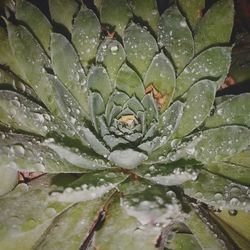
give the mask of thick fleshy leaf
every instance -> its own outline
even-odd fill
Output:
[[[101,1],[100,14],[102,24],[103,24],[110,26],[109,31],[113,31],[117,32],[119,36],[122,36],[125,28],[129,22],[132,16],[132,14],[130,10],[126,0],[118,0],[114,1],[110,0],[103,0]]]
[[[212,213],[211,215],[220,226],[227,234],[232,240],[235,244],[234,245],[235,248],[244,249],[248,250],[250,241],[248,234],[249,236],[249,223],[248,225],[249,218],[249,214],[250,213],[241,211],[233,210],[224,210],[216,216]],[[240,228],[244,229],[243,235],[235,229],[239,229]],[[224,220],[220,218],[221,213],[223,217],[225,215]],[[229,222],[233,221],[233,223]]]
[[[146,23],[147,26],[155,32],[156,32],[157,28],[158,18],[159,20],[159,14],[156,0],[146,0],[148,1],[140,0],[133,0],[129,2],[131,8],[135,16],[136,16],[143,20],[142,21]]]
[[[240,235],[244,237],[249,243],[250,239],[250,234],[249,236],[250,228],[250,220],[249,216],[250,216],[249,212],[245,211],[237,211],[237,214],[232,214],[230,210],[224,210],[219,213],[216,213],[217,217],[218,217],[225,223],[230,227],[236,232]]]
[[[196,128],[202,124],[202,123],[209,114],[212,108],[214,101],[216,89],[216,83],[212,81],[208,80],[201,80],[193,85],[186,94],[184,110],[183,111],[183,115],[180,122],[179,126],[174,136],[181,138],[193,131]]]
[[[44,136],[49,132],[55,131],[59,131],[60,127],[55,120],[55,118],[48,113],[43,107],[21,95],[15,92],[4,90],[0,91],[0,122],[6,125],[12,129],[22,130],[29,133],[33,133]]]
[[[68,172],[73,173],[77,173],[86,172],[87,169],[101,169],[107,167],[106,163],[90,156],[77,154],[70,150],[59,145],[58,146],[48,142],[41,142],[37,139],[31,136],[13,134],[1,133],[0,152],[0,168],[4,168],[6,167],[15,169],[20,170],[26,170],[35,172],[58,173],[66,173]]]
[[[18,185],[16,189],[8,195],[0,199],[1,214],[0,219],[2,231],[0,237],[1,247],[11,250],[16,249],[17,243],[20,250],[41,249],[65,249],[78,249],[82,246],[83,242],[90,240],[99,223],[103,220],[105,215],[104,210],[111,200],[114,191],[108,192],[98,193],[97,187],[90,196],[91,190],[85,186],[75,188],[77,189],[68,188],[61,194],[57,192],[52,192],[56,189],[53,185],[53,178],[45,176],[31,182],[29,186],[25,184]],[[60,198],[64,193],[73,199],[68,200],[61,201]],[[13,231],[13,225],[15,225],[15,229]],[[76,231],[72,230],[73,226]]]
[[[152,61],[145,76],[144,82],[145,88],[149,86],[151,84],[155,87],[157,91],[159,91],[161,95],[165,97],[164,103],[162,109],[162,110],[166,109],[169,105],[173,96],[175,87],[175,80],[176,82],[175,72],[173,67],[171,63],[168,59],[164,54],[162,51],[161,53],[155,56]]]
[[[196,25],[202,16],[202,12],[205,7],[205,0],[188,0],[190,1],[182,0],[178,0],[178,3],[182,11],[183,12],[184,12],[188,22],[192,29],[193,30],[195,29]]]
[[[106,104],[112,92],[112,88],[110,80],[108,75],[104,67],[100,66],[93,66],[90,70],[87,79],[88,89],[92,91],[96,91],[97,92],[101,95],[103,99],[105,104]]]
[[[218,250],[225,249],[225,244],[215,233],[211,231],[211,228],[203,222],[202,218],[193,210],[185,223],[191,231],[201,247],[201,249],[209,249]]]
[[[127,149],[123,150],[116,150],[112,152],[111,153],[108,158],[109,160],[113,162],[119,167],[127,169],[132,169],[136,167],[143,161],[147,159],[147,156],[144,154],[140,152],[136,151],[132,149]]]
[[[31,97],[31,96],[36,98],[34,99],[39,99],[32,88],[26,84],[18,77],[11,72],[5,69],[0,68],[0,85],[5,86],[3,85],[8,85],[9,88],[14,90],[26,95],[27,96]]]
[[[240,183],[244,185],[250,185],[250,165],[246,166],[236,165],[231,163],[227,163],[221,162],[220,163],[214,164],[205,165],[204,168],[211,172],[232,180],[238,183]]]
[[[70,33],[72,30],[72,24],[74,15],[76,14],[79,8],[79,4],[74,0],[67,1],[69,0],[49,0],[49,9],[51,17],[54,22],[67,28]]]
[[[158,51],[158,46],[155,39],[154,38],[146,29],[134,23],[132,23],[126,28],[123,39],[125,49],[127,56],[128,61],[132,64],[141,76],[143,77],[147,70],[154,56]]]
[[[109,151],[101,141],[87,128],[83,128],[83,130],[86,140],[89,144],[92,149],[97,153],[105,158],[107,158],[108,157],[110,153]]]
[[[50,23],[46,17],[36,6],[25,0],[20,0],[16,1],[16,18],[21,21],[23,22],[31,29],[33,34],[34,34],[48,54],[49,54],[50,38],[50,34],[52,30],[52,27]]]
[[[64,119],[65,126],[67,130],[68,131],[69,131],[74,135],[78,136],[78,140],[79,138],[83,144],[83,145],[87,145],[87,143],[84,137],[84,127],[86,119],[87,114],[81,109],[77,101],[76,100],[60,81],[57,77],[58,76],[48,75],[49,81],[55,93],[55,98],[58,108],[58,113],[57,115]]]
[[[57,107],[55,101],[54,92],[52,87],[48,80],[47,75],[45,68],[50,66],[49,59],[41,46],[38,42],[26,28],[22,26],[16,26],[8,22],[7,25],[8,31],[8,35],[11,48],[16,59],[19,67],[22,72],[30,85],[34,90],[39,97],[50,110],[53,114],[57,111]]]
[[[76,149],[72,148],[68,148],[54,143],[46,141],[42,143],[42,145],[47,147],[47,148],[51,149],[59,156],[61,160],[66,162],[67,163],[77,167],[84,170],[98,170],[103,169],[110,168],[110,164],[104,160],[99,158],[99,157],[94,154],[89,153],[91,152],[85,153],[81,153]],[[87,149],[84,150],[87,151]],[[74,171],[73,169],[72,172]]]
[[[199,201],[221,209],[223,208],[241,210],[246,210],[250,208],[250,199],[248,194],[249,188],[233,182],[232,181],[218,175],[215,175],[209,172],[202,170],[197,179],[193,181],[188,181],[183,184],[184,193],[189,196],[198,200]]]
[[[182,73],[178,76],[176,84],[175,97],[181,96],[183,94],[196,82],[200,80],[205,78],[210,79],[217,81],[218,88],[224,80],[228,72],[231,61],[231,47],[214,47],[209,49],[208,49],[203,52],[194,58],[186,67]]]
[[[80,58],[81,62],[84,67],[87,67],[91,60],[93,60],[95,57],[99,43],[101,28],[98,18],[96,16],[93,11],[83,6],[74,20],[73,28],[72,33],[72,41],[77,51]]]
[[[17,75],[19,76],[23,76],[23,74],[19,68],[16,60],[10,46],[8,39],[8,35],[4,28],[2,27],[0,27],[0,64],[3,65],[8,66],[11,70],[13,72]]]
[[[36,242],[35,249],[39,250],[46,249],[57,250],[58,248],[63,249],[80,249],[84,241],[91,237],[91,234],[96,222],[95,221],[105,205],[106,199],[98,199],[91,201],[74,204],[67,209],[63,211],[60,215],[53,220],[52,223],[46,232],[46,234],[42,235],[40,239]]]
[[[97,132],[99,131],[99,129],[97,123],[97,116],[104,114],[105,110],[105,106],[102,98],[100,94],[96,92],[91,92],[89,95],[89,108],[91,119],[92,122]]]
[[[130,96],[131,98],[134,94],[137,98],[142,99],[144,95],[144,86],[140,78],[135,71],[126,64],[123,64],[123,65],[118,72],[117,78],[116,81],[116,85],[117,89],[124,92]]]
[[[62,35],[58,33],[52,33],[51,38],[51,43],[50,47],[51,51],[51,56],[53,69],[55,73],[59,78],[65,86],[71,93],[80,105],[86,114],[88,111],[88,96],[87,89],[86,78],[85,74],[78,57],[73,47],[67,39]]]
[[[153,124],[151,123],[155,123],[158,119],[159,114],[158,113],[158,109],[156,105],[155,101],[151,94],[146,94],[142,100],[142,103],[145,109],[146,116],[145,117],[145,123],[147,124],[148,128]]]
[[[192,158],[194,158],[204,163],[216,162],[224,160],[232,155],[236,154],[246,149],[250,142],[250,131],[248,128],[241,126],[226,126],[218,128],[209,129],[196,134],[191,137],[192,140],[185,145],[183,149],[179,149]]]
[[[208,47],[221,45],[228,44],[230,39],[233,26],[234,18],[234,1],[230,0],[220,0],[213,5],[207,12],[203,18],[201,19],[196,27],[195,34],[195,51],[196,53],[203,50]]]
[[[245,167],[249,167],[250,159],[250,148],[248,147],[247,149],[237,154],[233,155],[233,156],[228,158],[227,161],[228,162],[232,163],[233,164],[240,165]]]
[[[155,248],[156,240],[159,236],[161,232],[160,228],[155,227],[150,225],[146,226],[141,226],[141,225],[136,218],[128,214],[125,209],[121,208],[119,203],[117,202],[112,205],[108,211],[108,214],[104,225],[100,230],[96,232],[95,239],[95,246],[97,249],[100,247],[104,250],[117,250],[117,248],[122,247],[123,249],[138,250],[136,249],[154,250]]]
[[[192,33],[189,28],[185,18],[182,15],[177,6],[173,5],[164,12],[161,17],[159,21],[158,28],[158,42],[160,46],[165,48],[170,55],[175,65],[175,67],[178,73],[182,71],[182,70],[193,57],[194,51],[194,45]]]
[[[97,63],[100,63],[104,65],[107,70],[108,73],[113,85],[115,84],[115,81],[117,73],[119,69],[124,62],[126,57],[124,49],[120,42],[111,38],[107,37],[101,44],[99,48],[97,53],[96,58]]]
[[[216,106],[216,109],[213,115],[209,117],[206,121],[205,126],[208,127],[217,127],[223,125],[229,124],[240,125],[244,125],[250,127],[250,117],[249,113],[250,107],[250,95],[249,93],[245,93],[240,95],[232,97]]]

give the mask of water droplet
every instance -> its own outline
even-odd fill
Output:
[[[238,211],[234,209],[231,209],[228,211],[229,215],[234,216],[236,216],[238,212]]]

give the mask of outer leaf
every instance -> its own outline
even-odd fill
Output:
[[[215,113],[206,120],[206,122],[205,126],[208,127],[217,127],[219,126],[228,124],[243,125],[250,127],[250,117],[249,113],[250,107],[250,95],[249,93],[245,93],[240,95],[232,97],[216,106],[216,108]]]
[[[90,62],[90,61],[94,59],[96,54],[99,43],[101,28],[98,18],[96,16],[93,11],[83,6],[74,20],[73,28],[72,33],[72,41],[75,46],[76,49],[80,58],[82,64],[85,68]]]
[[[120,249],[128,249],[135,250],[140,249],[151,250],[155,249],[155,240],[160,234],[160,228],[149,226],[144,227],[140,227],[140,223],[135,218],[131,216],[122,208],[120,206],[118,202],[115,203],[117,204],[113,204],[109,211],[107,218],[103,227],[100,231],[97,231],[95,239],[95,247],[98,248],[100,247],[104,250],[115,250],[118,248],[123,247]]]
[[[238,165],[244,166],[245,167],[249,167],[250,157],[250,153],[249,146],[247,149],[237,154],[233,155],[233,156],[228,158],[227,161],[228,162]]]
[[[79,173],[86,172],[87,169],[93,170],[105,168],[107,167],[106,163],[102,160],[98,160],[90,155],[82,155],[67,148],[59,145],[47,142],[46,141],[42,143],[31,136],[27,136],[15,134],[5,134],[1,133],[0,153],[0,168],[4,168],[7,167],[21,170],[25,170],[37,172],[56,173],[64,173],[68,172],[73,173]]]
[[[27,29],[22,26],[15,26],[8,22],[7,25],[8,31],[8,35],[11,48],[16,58],[18,65],[28,81],[28,83],[32,86],[36,93],[39,97],[45,104],[49,108],[51,112],[55,113],[57,111],[57,107],[54,98],[54,91],[47,78],[47,75],[44,68],[50,66],[49,59],[40,45],[37,41]]]
[[[55,73],[59,78],[68,90],[74,97],[80,105],[84,112],[88,114],[88,96],[87,89],[86,78],[85,74],[78,57],[73,47],[67,39],[63,35],[55,33],[52,33],[51,38],[51,43],[50,47],[51,51],[51,56],[53,69]]]
[[[72,24],[74,15],[76,14],[79,8],[79,4],[74,0],[69,1],[67,0],[49,0],[49,6],[50,14],[53,20],[54,21],[58,24],[62,25],[67,28],[70,33],[72,29]]]
[[[116,40],[110,39],[112,38],[107,37],[101,44],[99,48],[97,53],[96,60],[98,63],[102,63],[106,68],[113,85],[115,84],[116,76],[119,69],[124,62],[126,57],[124,49],[120,42]]]
[[[170,55],[173,62],[174,62],[176,69],[179,74],[182,70],[193,57],[194,50],[194,46],[193,37],[191,32],[185,19],[175,5],[173,5],[164,12],[161,17],[159,21],[158,28],[159,29],[158,36],[159,44],[165,48]]]
[[[244,185],[250,185],[250,166],[245,166],[237,165],[229,163],[219,162],[221,163],[205,165],[204,168],[213,173],[235,181]]]
[[[17,75],[19,76],[23,76],[23,74],[19,68],[16,60],[10,46],[8,39],[8,35],[4,28],[0,27],[0,64],[3,65],[8,66],[11,70],[13,72]]]
[[[10,88],[10,86],[16,90],[20,93],[24,93],[28,96],[31,96],[36,98],[37,100],[37,97],[33,90],[33,89],[26,84],[19,78],[15,75],[9,71],[5,69],[1,69],[0,67],[0,85],[5,85],[5,84],[9,86]]]
[[[245,212],[239,211],[239,214],[237,211],[237,216],[232,217],[232,211],[236,210],[228,211],[225,210],[221,212],[222,216],[226,216],[223,218],[227,220],[225,221],[212,214],[213,217],[216,221],[230,237],[235,243],[235,247],[239,247],[239,249],[248,249],[250,241],[248,238],[249,226],[247,223],[249,220],[249,213]],[[237,231],[234,229],[239,229],[241,226],[243,230],[244,229],[243,235],[241,234]],[[243,215],[244,216],[239,216],[239,215]],[[245,233],[246,239],[244,236]],[[233,221],[233,223],[229,222]]]
[[[233,26],[234,16],[234,4],[232,0],[220,0],[213,5],[207,12],[203,18],[200,21],[196,28],[195,33],[195,51],[196,53],[205,49],[206,48],[217,45],[228,44],[230,39]]]
[[[144,76],[154,56],[158,51],[158,47],[156,42],[153,36],[146,30],[142,27],[133,23],[132,23],[125,29],[123,40],[125,49],[127,56],[128,61],[132,64],[141,76]]]
[[[121,35],[122,37],[125,28],[129,22],[129,21],[132,16],[132,14],[130,10],[126,0],[118,0],[114,1],[110,0],[102,0],[101,4],[100,11],[101,22],[104,24],[108,24],[112,28],[109,30],[116,31],[120,37]]]
[[[239,126],[226,126],[218,128],[205,130],[197,135],[195,135],[192,139],[187,145],[184,150],[187,154],[204,163],[215,162],[223,160],[234,154],[238,153],[244,150],[248,147],[249,143],[250,130],[245,127]]]
[[[166,109],[169,105],[173,96],[175,87],[175,83],[176,79],[174,69],[171,63],[168,59],[164,54],[162,51],[161,53],[155,56],[152,61],[149,67],[145,76],[144,83],[145,88],[151,84],[153,84],[156,89],[164,96],[166,96],[166,99],[164,104],[162,110]]]
[[[57,116],[58,115],[64,119],[64,121],[66,128],[67,132],[72,132],[72,134],[77,136],[81,141],[83,145],[87,145],[84,134],[84,126],[86,118],[86,115],[82,109],[79,109],[79,104],[71,94],[63,85],[58,79],[57,77],[52,75],[48,75],[48,76],[50,83],[53,87],[55,94],[55,99],[58,107],[59,107]]]
[[[50,131],[56,131],[60,130],[59,126],[55,120],[55,118],[50,115],[45,109],[36,103],[17,93],[11,91],[3,90],[0,93],[0,122],[12,128],[25,131],[29,133],[33,133],[44,136]]]
[[[16,1],[16,18],[19,20],[24,22],[32,31],[48,54],[49,54],[50,36],[51,30],[52,32],[52,27],[50,23],[46,17],[37,7],[25,0],[20,0]]]
[[[131,98],[134,94],[137,98],[142,99],[144,95],[144,87],[142,82],[140,78],[133,69],[130,68],[127,64],[123,64],[118,73],[116,81],[116,86],[119,90],[124,92],[130,96]]]
[[[189,87],[199,80],[207,78],[207,79],[216,80],[218,83],[218,88],[224,80],[228,72],[231,60],[231,47],[214,47],[209,49],[208,49],[203,52],[194,58],[186,67],[183,72],[179,75],[177,79],[176,86],[175,97],[181,96],[183,94],[187,91]]]
[[[202,249],[207,249],[220,250],[224,248],[224,242],[220,240],[202,220],[194,211],[192,211],[189,217],[186,222],[185,222],[191,231],[194,235],[196,239],[200,245]]]
[[[238,211],[238,212],[236,216],[232,216],[230,213],[230,211],[224,210],[217,214],[217,216],[229,226],[232,228],[247,240],[250,241],[250,236],[249,234],[250,230],[250,226],[249,221],[250,223],[249,216],[249,212],[242,211]]]
[[[182,185],[184,189],[184,193],[189,196],[196,199],[201,202],[208,204],[217,208],[223,208],[234,209],[245,210],[249,209],[250,205],[250,199],[248,195],[248,187],[237,184],[223,177],[210,173],[206,171],[202,170],[198,177],[195,181],[190,181],[186,182]]]
[[[178,4],[179,4],[182,11],[184,12],[188,22],[193,30],[195,29],[196,25],[199,21],[202,15],[202,12],[205,7],[205,0],[188,0],[190,1],[182,0],[178,0]]]
[[[154,31],[158,30],[157,29],[157,23],[159,18],[159,14],[157,4],[158,3],[154,0],[150,0],[146,1],[142,0],[134,0],[130,1],[130,6],[135,16],[139,17],[141,20],[146,22],[148,27]]]
[[[88,237],[96,219],[100,211],[104,205],[104,201],[101,199],[97,199],[97,200],[75,204],[66,210],[53,220],[51,225],[46,232],[39,240],[36,245],[35,248],[39,250],[46,249],[56,250],[59,249],[80,249],[83,241]]]
[[[188,91],[186,95],[186,100],[184,108],[182,117],[178,128],[174,136],[181,138],[191,132],[201,124],[209,114],[214,102],[215,95],[216,89],[216,83],[209,80],[201,80],[192,86]]]

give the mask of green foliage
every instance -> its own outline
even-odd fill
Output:
[[[0,248],[6,250],[27,249],[96,249],[218,249],[247,249],[249,224],[241,226],[224,214],[225,209],[238,212],[240,222],[250,208],[249,192],[250,104],[248,94],[215,98],[215,94],[227,75],[231,60],[231,47],[229,43],[233,22],[233,0],[218,0],[201,18],[200,10],[204,8],[204,1],[177,1],[160,16],[155,1],[113,1],[103,0],[95,1],[96,9],[92,11],[79,1],[48,1],[50,15],[46,15],[28,0],[17,0],[15,9],[6,2],[5,24],[0,29],[0,240]],[[25,174],[46,174],[30,181]],[[221,214],[215,213],[214,209],[224,210]],[[22,184],[20,174],[25,176]]]

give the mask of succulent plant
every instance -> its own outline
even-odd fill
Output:
[[[160,15],[155,0],[98,0],[92,10],[78,0],[48,0],[50,14],[44,13],[36,6],[25,0],[5,1],[5,13],[0,31],[0,197],[0,249],[54,249],[98,249],[102,250],[123,249],[249,249],[249,230],[246,224],[250,207],[249,189],[250,181],[250,94],[216,97],[216,92],[224,81],[231,63],[231,50],[230,39],[234,16],[233,0],[217,0],[203,16],[204,0],[189,1],[179,0],[174,3]],[[27,174],[36,176],[28,179]]]

